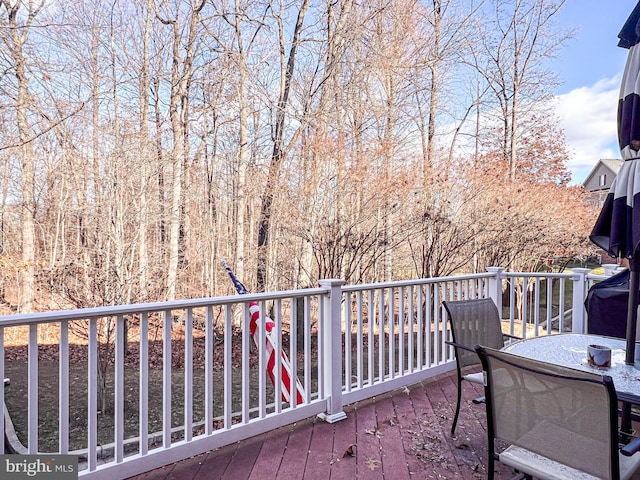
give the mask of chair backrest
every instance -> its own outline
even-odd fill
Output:
[[[471,365],[480,364],[480,360],[474,350],[476,345],[480,345],[498,349],[504,346],[504,339],[502,331],[500,314],[493,300],[486,298],[484,299],[476,299],[453,301],[443,301],[443,305],[448,313],[453,341],[467,348],[467,351],[456,347],[456,358],[459,369]]]
[[[494,439],[499,439],[546,457],[552,460],[603,479],[619,479],[619,464],[617,434],[617,397],[611,377],[551,364],[484,347],[478,346],[477,351],[482,361],[485,372],[485,392],[487,407],[487,424],[489,445],[493,445]]]

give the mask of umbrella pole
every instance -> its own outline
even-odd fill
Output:
[[[639,301],[640,261],[640,254],[630,258],[630,270],[629,293],[626,328],[626,346],[625,363],[629,365],[634,365],[635,361],[635,347],[638,305]],[[623,402],[621,406],[621,424],[620,431],[623,441],[628,440],[633,434],[632,426],[631,403]]]
[[[637,314],[639,302],[640,260],[640,255],[634,255],[630,260],[630,272],[629,293],[626,328],[626,348],[625,363],[631,365],[635,364],[635,346],[636,336]]]

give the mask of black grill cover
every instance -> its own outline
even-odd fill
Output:
[[[588,317],[588,333],[603,335],[621,338],[625,338],[626,334],[626,321],[629,290],[629,281],[630,275],[629,270],[624,270],[595,285],[590,288],[585,302],[585,306]]]

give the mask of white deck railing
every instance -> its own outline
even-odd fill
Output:
[[[455,368],[452,349],[444,343],[450,336],[441,300],[488,297],[503,307],[506,329],[527,337],[561,331],[586,331],[586,322],[583,304],[589,285],[605,277],[590,276],[585,268],[562,274],[506,273],[501,268],[490,268],[488,273],[363,285],[345,285],[341,280],[322,280],[318,288],[280,292],[0,317],[0,378],[9,377],[10,385],[0,384],[0,411],[8,411],[14,422],[0,423],[0,435],[9,437],[14,452],[74,454],[80,457],[80,476],[89,479],[121,479],[259,434],[317,414],[331,423],[345,417],[344,405],[409,385]],[[274,356],[275,383],[263,374],[269,366],[268,350],[261,328],[256,329],[257,349],[250,334],[249,302],[257,302],[262,318],[269,315],[275,323],[275,349],[285,353],[304,391],[301,403],[284,401],[281,376],[283,356]],[[27,362],[14,360],[12,337],[17,329],[28,330]],[[41,357],[44,330],[57,339],[57,355]],[[106,373],[106,411],[99,410],[101,372]],[[516,291],[518,281],[527,293],[518,305]]]

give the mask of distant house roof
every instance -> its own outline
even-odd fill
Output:
[[[624,161],[620,159],[600,159],[594,167],[583,183],[583,187],[588,191],[608,190],[613,180],[617,175]]]
[[[624,161],[620,159],[601,159],[600,161],[606,166],[612,170],[613,172],[617,174],[621,168],[622,164],[623,166]]]

